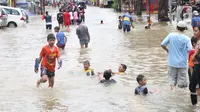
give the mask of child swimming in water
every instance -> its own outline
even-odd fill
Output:
[[[139,85],[138,86],[135,90],[135,94],[147,94],[148,92],[148,90],[146,86],[147,81],[145,76],[143,75],[138,75],[136,79]]]
[[[112,72],[112,74],[117,74],[124,75],[127,68],[128,67],[124,64],[120,64],[119,69],[118,67],[118,72]]]
[[[100,82],[101,83],[112,84],[117,82],[113,79],[110,79],[112,75],[111,72],[112,74],[111,70],[105,70],[103,74],[103,78],[105,79],[102,79],[102,74],[100,73],[98,73],[98,75]]]
[[[87,76],[91,76],[95,75],[94,70],[95,69],[90,68],[90,63],[87,59],[87,61],[84,61],[83,66],[84,64],[84,72],[85,72]]]

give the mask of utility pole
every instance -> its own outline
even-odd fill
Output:
[[[128,0],[128,5],[129,11],[130,13],[130,0]]]
[[[12,0],[8,0],[9,6],[12,7]]]
[[[15,8],[16,6],[16,0],[14,0],[13,4],[14,6]]]
[[[40,6],[41,14],[44,14],[45,10],[45,0],[40,0]]]
[[[170,15],[169,13],[170,18],[169,16],[170,20],[170,23],[172,23],[172,4],[171,0],[168,1],[169,5],[169,9]]]
[[[149,19],[151,15],[150,12],[151,14],[150,7],[150,0],[148,0],[149,10]]]

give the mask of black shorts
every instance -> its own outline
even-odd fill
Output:
[[[118,27],[118,29],[122,29],[122,25],[119,24]]]
[[[52,29],[52,25],[46,25],[46,29],[52,30],[50,29]]]
[[[50,78],[55,76],[55,72],[51,72],[46,69],[48,68],[41,67],[41,77],[44,75],[46,75]]]
[[[123,25],[123,29],[125,33],[126,31],[129,32],[130,32],[131,28],[131,26],[129,25]]]
[[[63,21],[58,21],[58,24],[63,24]]]

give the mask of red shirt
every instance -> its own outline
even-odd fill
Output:
[[[194,48],[193,50],[190,50],[189,53],[189,57],[188,61],[189,63],[189,67],[194,67],[194,61],[193,63],[192,58],[195,52]]]
[[[41,63],[42,67],[48,68],[47,69],[48,71],[53,72],[55,71],[56,62],[56,58],[60,57],[60,52],[58,48],[54,46],[53,50],[50,49],[49,45],[47,45],[43,47],[40,53],[40,57],[42,57],[42,65]]]

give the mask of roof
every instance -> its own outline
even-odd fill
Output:
[[[22,10],[19,8],[12,7],[6,6],[0,6],[0,7],[5,8],[13,9]]]

